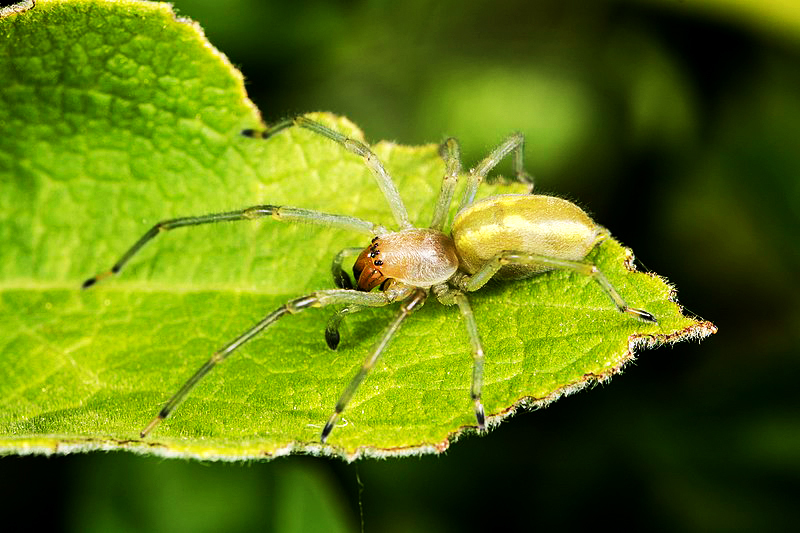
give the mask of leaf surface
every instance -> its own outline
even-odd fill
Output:
[[[341,394],[397,308],[367,310],[345,319],[339,351],[328,350],[323,334],[331,309],[313,310],[284,319],[240,349],[196,388],[187,401],[146,440],[138,432],[210,354],[291,298],[332,286],[329,261],[343,247],[367,245],[365,237],[305,224],[289,225],[269,220],[208,225],[174,231],[156,238],[116,277],[81,292],[81,281],[107,268],[146,230],[162,219],[232,210],[260,203],[290,205],[356,216],[391,226],[393,218],[362,160],[308,131],[290,129],[265,142],[241,137],[240,130],[261,127],[259,114],[246,97],[241,76],[207,41],[195,24],[177,19],[165,3],[39,0],[33,9],[6,12],[0,20],[0,311],[0,449],[5,453],[60,453],[97,449],[125,449],[143,453],[215,459],[272,457],[295,451],[335,454],[352,459],[361,455],[408,454],[443,450],[475,422],[469,395],[472,361],[467,335],[458,311],[431,300],[408,320],[354,397],[326,445],[318,444],[320,431]],[[552,272],[527,281],[489,284],[471,297],[486,352],[484,404],[492,426],[521,405],[538,406],[618,372],[637,347],[705,336],[716,331],[712,324],[685,317],[663,278],[631,271],[632,255],[614,240],[606,240],[590,255],[630,304],[655,314],[660,324],[651,326],[619,314],[595,282],[567,272]],[[409,147],[382,142],[372,146],[394,178],[416,225],[428,225],[444,170],[435,145]],[[314,117],[353,137],[364,135],[346,119],[319,113]],[[521,191],[521,186],[484,186],[480,195]]]

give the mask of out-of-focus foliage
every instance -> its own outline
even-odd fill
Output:
[[[493,528],[530,527],[591,527],[613,510],[632,528],[671,531],[740,531],[789,529],[796,514],[795,490],[800,478],[800,435],[795,377],[800,371],[800,327],[797,228],[800,224],[800,150],[800,39],[795,2],[548,1],[472,2],[288,2],[187,0],[175,2],[178,11],[201,22],[210,40],[242,69],[255,102],[286,113],[327,110],[350,117],[374,140],[387,138],[412,145],[458,135],[471,162],[510,130],[528,134],[527,160],[541,190],[568,196],[585,206],[645,263],[680,286],[680,303],[720,326],[719,333],[697,348],[690,345],[650,353],[611,386],[581,395],[539,412],[521,415],[486,439],[467,439],[444,458],[359,464],[365,527],[381,531],[464,530],[476,525],[476,516],[491,516]],[[81,475],[101,466],[66,458],[57,460],[0,461],[3,477],[17,480],[10,505],[20,505],[35,486],[23,482],[51,475],[72,493],[93,497]],[[353,518],[360,514],[355,468],[325,463],[339,478]],[[110,489],[127,486],[128,478],[108,456],[103,484]],[[245,476],[271,476],[274,464],[246,467]],[[234,467],[218,467],[220,481],[241,475]],[[220,499],[244,499],[220,482]],[[137,506],[163,503],[143,490]],[[85,513],[76,528],[89,524],[94,516]]]

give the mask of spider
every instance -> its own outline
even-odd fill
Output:
[[[621,312],[646,322],[657,323],[656,317],[644,310],[630,307],[596,265],[586,260],[588,253],[608,235],[605,229],[595,224],[585,212],[571,202],[552,196],[529,194],[502,194],[475,201],[476,192],[487,173],[509,154],[513,154],[513,169],[517,179],[532,186],[533,181],[523,168],[524,135],[513,133],[466,175],[466,186],[448,236],[443,231],[461,172],[459,143],[451,137],[439,148],[446,167],[430,227],[413,227],[398,191],[386,169],[369,147],[303,115],[281,121],[263,131],[243,130],[242,136],[265,140],[292,126],[304,128],[331,140],[363,158],[394,215],[396,230],[348,215],[332,214],[288,206],[258,205],[234,211],[159,221],[134,243],[109,270],[86,280],[81,287],[85,289],[118,272],[151,240],[164,231],[216,222],[250,220],[269,217],[276,221],[309,223],[363,233],[372,237],[366,248],[345,248],[334,257],[332,269],[336,289],[320,290],[288,301],[215,352],[168,401],[140,433],[143,439],[171,414],[211,370],[247,342],[286,315],[293,315],[311,308],[344,306],[329,319],[324,336],[329,347],[335,350],[339,343],[339,327],[344,316],[368,307],[382,307],[399,301],[400,308],[336,403],[319,437],[325,444],[336,422],[405,319],[422,306],[431,293],[445,306],[458,306],[470,340],[473,362],[470,394],[479,432],[486,431],[486,417],[481,400],[484,362],[484,352],[478,328],[467,294],[483,287],[490,279],[522,279],[555,269],[569,270],[593,278]],[[341,266],[346,258],[357,256],[353,267],[354,283]]]

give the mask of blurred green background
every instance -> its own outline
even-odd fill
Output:
[[[176,0],[178,12],[201,23],[209,39],[244,72],[250,94],[269,122],[299,112],[323,110],[345,115],[361,126],[370,140],[391,139],[406,144],[437,142],[451,135],[460,138],[467,166],[474,163],[507,134],[518,129],[527,134],[527,167],[536,177],[538,190],[574,199],[635,253],[645,267],[670,279],[687,311],[717,324],[719,333],[702,343],[648,351],[610,384],[566,399],[542,411],[519,414],[486,437],[467,437],[441,456],[346,463],[322,458],[291,457],[263,463],[215,464],[146,458],[121,453],[55,457],[0,458],[5,515],[36,505],[36,512],[25,516],[29,526],[78,531],[358,531],[362,520],[367,532],[577,529],[607,522],[647,531],[776,531],[792,529],[800,515],[800,411],[795,382],[800,370],[800,244],[800,5],[794,0],[592,1],[326,1]]]

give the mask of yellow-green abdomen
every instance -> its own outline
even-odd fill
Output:
[[[463,270],[473,275],[489,260],[501,251],[516,251],[569,260],[582,260],[596,244],[602,229],[594,223],[586,213],[574,204],[561,198],[539,195],[502,195],[486,198],[467,207],[458,213],[453,222],[452,235]],[[547,270],[545,266],[530,265],[520,266],[505,266],[496,276],[505,279],[526,277]]]

